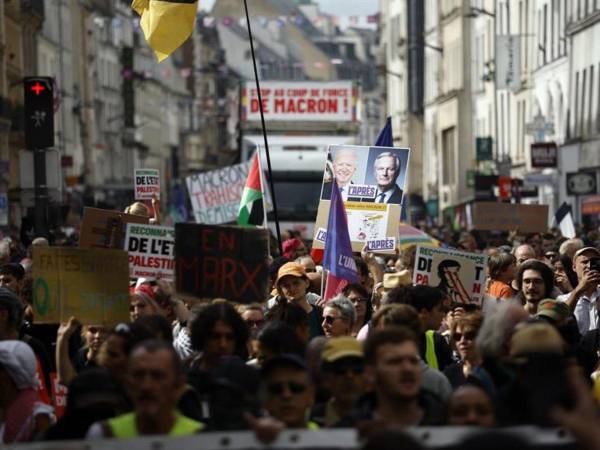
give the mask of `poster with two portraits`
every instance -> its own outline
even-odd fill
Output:
[[[313,248],[324,249],[333,180],[337,181],[345,206],[348,222],[348,229],[353,251],[360,252],[366,244],[373,253],[394,253],[398,243],[398,231],[400,219],[402,199],[405,188],[410,150],[405,148],[365,146],[338,145],[329,147],[315,227]]]

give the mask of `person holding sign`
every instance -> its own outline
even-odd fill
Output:
[[[128,214],[136,215],[146,217],[150,217],[150,224],[156,225],[160,225],[161,221],[160,207],[160,203],[158,199],[154,196],[151,201],[152,211],[142,202],[135,202],[126,208],[124,212]]]

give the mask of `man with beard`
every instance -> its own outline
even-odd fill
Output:
[[[144,341],[134,348],[130,356],[127,374],[128,390],[134,406],[134,411],[103,422],[96,422],[90,428],[87,434],[88,439],[116,438],[121,439],[134,438],[143,435],[158,435],[181,436],[195,434],[204,428],[203,424],[183,416],[175,409],[185,383],[185,379],[179,358],[171,344],[163,341]]]
[[[527,260],[519,266],[516,282],[518,291],[517,297],[523,304],[526,311],[532,316],[537,314],[538,305],[542,299],[551,298],[553,286],[554,278],[553,272],[547,265],[540,261],[536,260]]]
[[[369,335],[364,347],[367,380],[374,388],[375,400],[370,408],[359,411],[341,422],[341,426],[357,426],[362,429],[377,429],[383,427],[428,426],[442,424],[444,419],[444,406],[437,397],[422,389],[422,383],[419,349],[416,336],[409,329],[399,326],[392,326],[375,330]]]

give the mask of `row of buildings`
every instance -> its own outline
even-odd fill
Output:
[[[520,179],[538,188],[537,194],[522,201],[548,203],[551,213],[564,201],[570,203],[578,220],[592,221],[600,210],[598,200],[594,186],[587,190],[580,186],[580,195],[572,195],[577,189],[567,190],[567,173],[584,172],[597,181],[600,164],[600,55],[596,44],[600,35],[600,0],[381,0],[380,5],[380,61],[386,70],[386,102],[388,115],[392,115],[397,145],[410,146],[418,158],[411,158],[410,192],[423,202],[413,202],[415,208],[421,207],[452,220],[468,221],[468,205],[477,197],[473,179],[476,174],[498,175]],[[531,145],[534,141],[557,145],[557,160],[556,168],[537,168],[532,166]],[[508,58],[495,51],[508,45],[513,53]],[[487,143],[491,143],[491,157],[481,157]]]
[[[243,81],[254,79],[252,60],[242,4],[237,0],[218,0],[210,12],[199,11],[193,35],[182,47],[161,64],[157,63],[144,38],[130,0],[0,0],[0,197],[7,196],[8,203],[0,201],[0,226],[29,227],[33,204],[33,170],[31,156],[25,150],[23,127],[23,76],[52,76],[55,83],[55,148],[48,151],[47,164],[51,225],[60,224],[76,225],[84,204],[121,209],[133,200],[133,173],[136,166],[160,169],[164,204],[171,208],[163,214],[175,220],[186,220],[188,211],[184,180],[187,175],[240,162],[244,131],[240,119],[240,94]],[[322,14],[314,2],[303,0],[252,0],[251,10],[259,75],[263,80],[355,80],[361,83],[365,112],[357,132],[363,142],[373,142],[384,119],[379,71],[374,70],[379,37],[374,26],[370,29],[350,28],[340,32],[333,17]]]

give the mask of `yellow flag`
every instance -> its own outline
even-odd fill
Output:
[[[198,0],[132,0],[132,7],[141,17],[140,24],[149,45],[155,52],[159,62],[164,60],[187,40],[193,31],[198,5]]]

